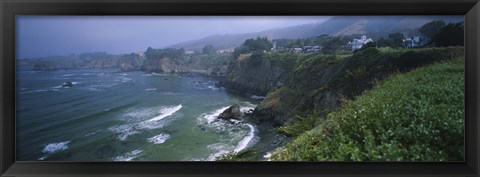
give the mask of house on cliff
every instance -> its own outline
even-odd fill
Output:
[[[419,47],[422,45],[422,42],[419,36],[413,36],[415,37],[411,37],[409,38],[403,39],[403,45],[408,48],[412,48]]]
[[[354,51],[361,48],[364,45],[370,42],[374,42],[373,41],[371,38],[367,38],[367,36],[366,35],[362,35],[360,39],[354,39],[353,41],[349,41],[348,44],[348,46],[351,46],[352,50],[353,51]]]

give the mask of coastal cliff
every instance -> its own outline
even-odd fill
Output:
[[[281,54],[275,53],[271,54],[255,53],[253,54],[241,54],[236,60],[231,62],[227,70],[227,74],[225,80],[222,84],[227,89],[239,92],[262,96],[264,96],[271,90],[275,88],[279,88],[283,86],[294,66],[298,56],[290,54]]]
[[[51,71],[71,69],[88,68],[117,68],[123,72],[139,70],[142,64],[145,59],[144,57],[134,53],[121,55],[114,55],[103,53],[85,53],[80,55],[58,56],[54,56],[39,58],[29,59],[25,59],[21,60],[20,65],[32,66],[32,69],[38,71]]]
[[[290,76],[284,86],[268,93],[265,99],[258,105],[254,111],[255,119],[258,122],[266,121],[271,122],[276,126],[285,125],[297,121],[296,115],[303,116],[314,114],[325,115],[337,109],[341,104],[342,100],[349,100],[361,95],[364,91],[372,88],[376,82],[396,72],[403,72],[434,63],[451,59],[463,55],[463,47],[448,47],[450,48],[428,49],[413,49],[384,51],[374,48],[370,48],[357,52],[350,56],[345,57],[337,56],[313,56],[300,62]]]
[[[171,57],[167,57],[151,58],[144,61],[141,67],[141,70],[146,72],[169,73],[190,73],[203,74],[213,76],[225,76],[228,65],[231,59],[231,54],[201,54],[199,55],[185,56]]]

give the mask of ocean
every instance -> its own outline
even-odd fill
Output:
[[[18,161],[206,161],[210,161],[228,152],[237,152],[249,147],[258,142],[254,125],[243,123],[233,124],[223,120],[217,119],[218,115],[234,103],[239,103],[242,112],[251,111],[258,102],[247,97],[229,93],[225,89],[215,87],[216,79],[202,76],[189,77],[167,74],[145,73],[140,71],[116,73],[114,69],[80,69],[53,71],[34,71],[24,68],[16,68],[16,157]],[[64,82],[71,82],[73,87],[61,87]]]

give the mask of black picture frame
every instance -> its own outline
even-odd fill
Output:
[[[470,177],[479,176],[480,172],[479,121],[479,91],[480,27],[480,4],[478,0],[326,0],[279,0],[275,1],[265,0],[174,0],[162,0],[158,1],[144,0],[109,0],[105,1],[83,0],[0,0],[0,7],[1,17],[0,24],[1,43],[0,50],[1,57],[0,64],[1,71],[0,84],[1,111],[0,124],[0,175],[5,176],[166,176],[170,177],[207,176],[307,176],[455,176]],[[465,21],[465,123],[466,137],[465,162],[418,162],[414,163],[400,162],[218,162],[99,162],[94,163],[72,162],[15,162],[15,19],[16,15],[465,15]]]

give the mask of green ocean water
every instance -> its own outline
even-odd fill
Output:
[[[237,103],[241,105],[241,110],[245,112],[253,108],[257,102],[253,99],[228,93],[225,89],[215,87],[215,78],[201,77],[187,77],[139,72],[115,73],[113,69],[83,69],[52,71],[33,71],[23,68],[18,68],[16,78],[16,158],[20,161],[35,161],[39,160],[52,161],[201,161],[212,160],[224,153],[241,150],[254,144],[258,139],[255,135],[256,131],[254,126],[242,122],[236,125],[215,118],[231,104]],[[71,81],[75,85],[70,88],[61,88],[62,83]]]

